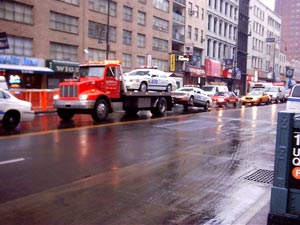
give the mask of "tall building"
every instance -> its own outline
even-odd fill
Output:
[[[280,81],[281,77],[279,72],[283,70],[280,66],[281,54],[280,55],[281,25],[281,19],[279,15],[264,5],[262,1],[256,0],[250,0],[249,11],[249,15],[251,31],[251,35],[248,40],[248,55],[247,72],[252,81]]]
[[[287,45],[287,49],[286,54],[289,61],[293,60],[297,60],[300,61],[300,1],[298,0],[276,0],[275,3],[275,12],[280,16],[282,21],[281,38],[282,38],[281,49],[283,51],[285,47],[285,45]]]
[[[26,87],[28,83],[31,88],[56,88],[61,80],[72,77],[72,73],[78,68],[78,64],[88,60],[121,59],[125,72],[143,65],[154,65],[162,70],[177,73],[182,76],[191,74],[188,68],[189,64],[199,70],[203,64],[205,51],[203,42],[205,35],[205,0],[194,0],[190,2],[183,0],[134,0],[130,1],[124,0],[24,0],[11,1],[7,0],[1,0],[0,7],[0,35],[7,34],[9,49],[0,49],[0,73],[8,79],[19,77],[19,86]],[[170,69],[170,56],[174,52],[174,68]],[[196,79],[190,81],[197,82],[199,71],[192,69]],[[15,78],[10,81],[15,82]]]
[[[235,89],[235,79],[233,70],[236,66],[237,46],[238,24],[239,8],[239,0],[207,0],[207,14],[206,51],[207,59],[208,63],[217,67],[217,64],[221,64],[220,65],[219,73],[212,74],[208,71],[206,71],[207,75],[207,81],[217,83],[223,83],[229,86],[229,89]]]
[[[238,30],[238,34],[237,55],[237,68],[241,69],[235,73],[240,73],[240,75],[236,74],[237,77],[240,76],[240,94],[243,95],[246,93],[247,79],[247,62],[248,52],[247,45],[248,47],[249,27],[249,1],[251,0],[240,0],[239,3],[239,15]]]

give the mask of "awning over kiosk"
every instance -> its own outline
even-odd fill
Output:
[[[54,74],[54,71],[47,67],[31,66],[16,65],[6,64],[0,64],[0,71],[7,71],[20,72],[26,74]]]

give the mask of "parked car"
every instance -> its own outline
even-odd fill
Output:
[[[269,86],[271,87],[267,87],[266,90],[265,90],[268,95],[270,95],[271,99],[271,101],[277,103],[282,102],[282,103],[286,101],[285,94],[285,88],[282,86]]]
[[[234,92],[217,92],[210,98],[212,98],[213,104],[219,106],[223,106],[227,107],[230,104],[234,105],[232,106],[237,106],[239,102],[239,99]]]
[[[205,85],[201,88],[204,92],[204,93],[211,97],[212,96],[216,93],[219,92],[228,92],[229,90],[227,86],[223,85]]]
[[[259,105],[263,103],[268,104],[271,102],[271,97],[264,91],[255,90],[250,92],[247,95],[243,96],[242,95],[241,101],[243,105],[247,104],[249,103],[253,105],[253,104],[257,104]]]
[[[300,84],[295,84],[291,89],[289,95],[287,99],[287,103],[286,107],[287,111],[298,113],[300,112]]]
[[[153,91],[163,91],[170,92],[177,89],[176,81],[173,77],[168,77],[166,73],[163,71],[156,69],[135,69],[135,70],[128,72],[124,77],[124,82],[127,89],[127,90],[131,91],[137,90],[142,92]]]
[[[202,107],[206,110],[210,109],[212,103],[212,99],[204,93],[204,91],[199,88],[195,87],[183,87],[176,90],[177,91],[172,91],[171,95],[173,100],[174,104],[179,104],[183,105],[185,110],[190,106]]]
[[[32,103],[30,102],[24,101],[17,98],[9,92],[1,88],[0,89],[0,120],[2,123],[4,128],[8,129],[12,129],[16,128],[18,124],[22,121],[30,121],[34,119],[34,113],[32,110]]]

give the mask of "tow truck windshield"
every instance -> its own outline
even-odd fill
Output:
[[[105,68],[104,66],[91,66],[87,67],[81,67],[79,70],[79,76],[82,77],[103,77]]]

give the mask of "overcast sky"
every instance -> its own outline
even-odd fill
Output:
[[[272,10],[274,10],[275,2],[275,0],[262,0],[260,1]]]

